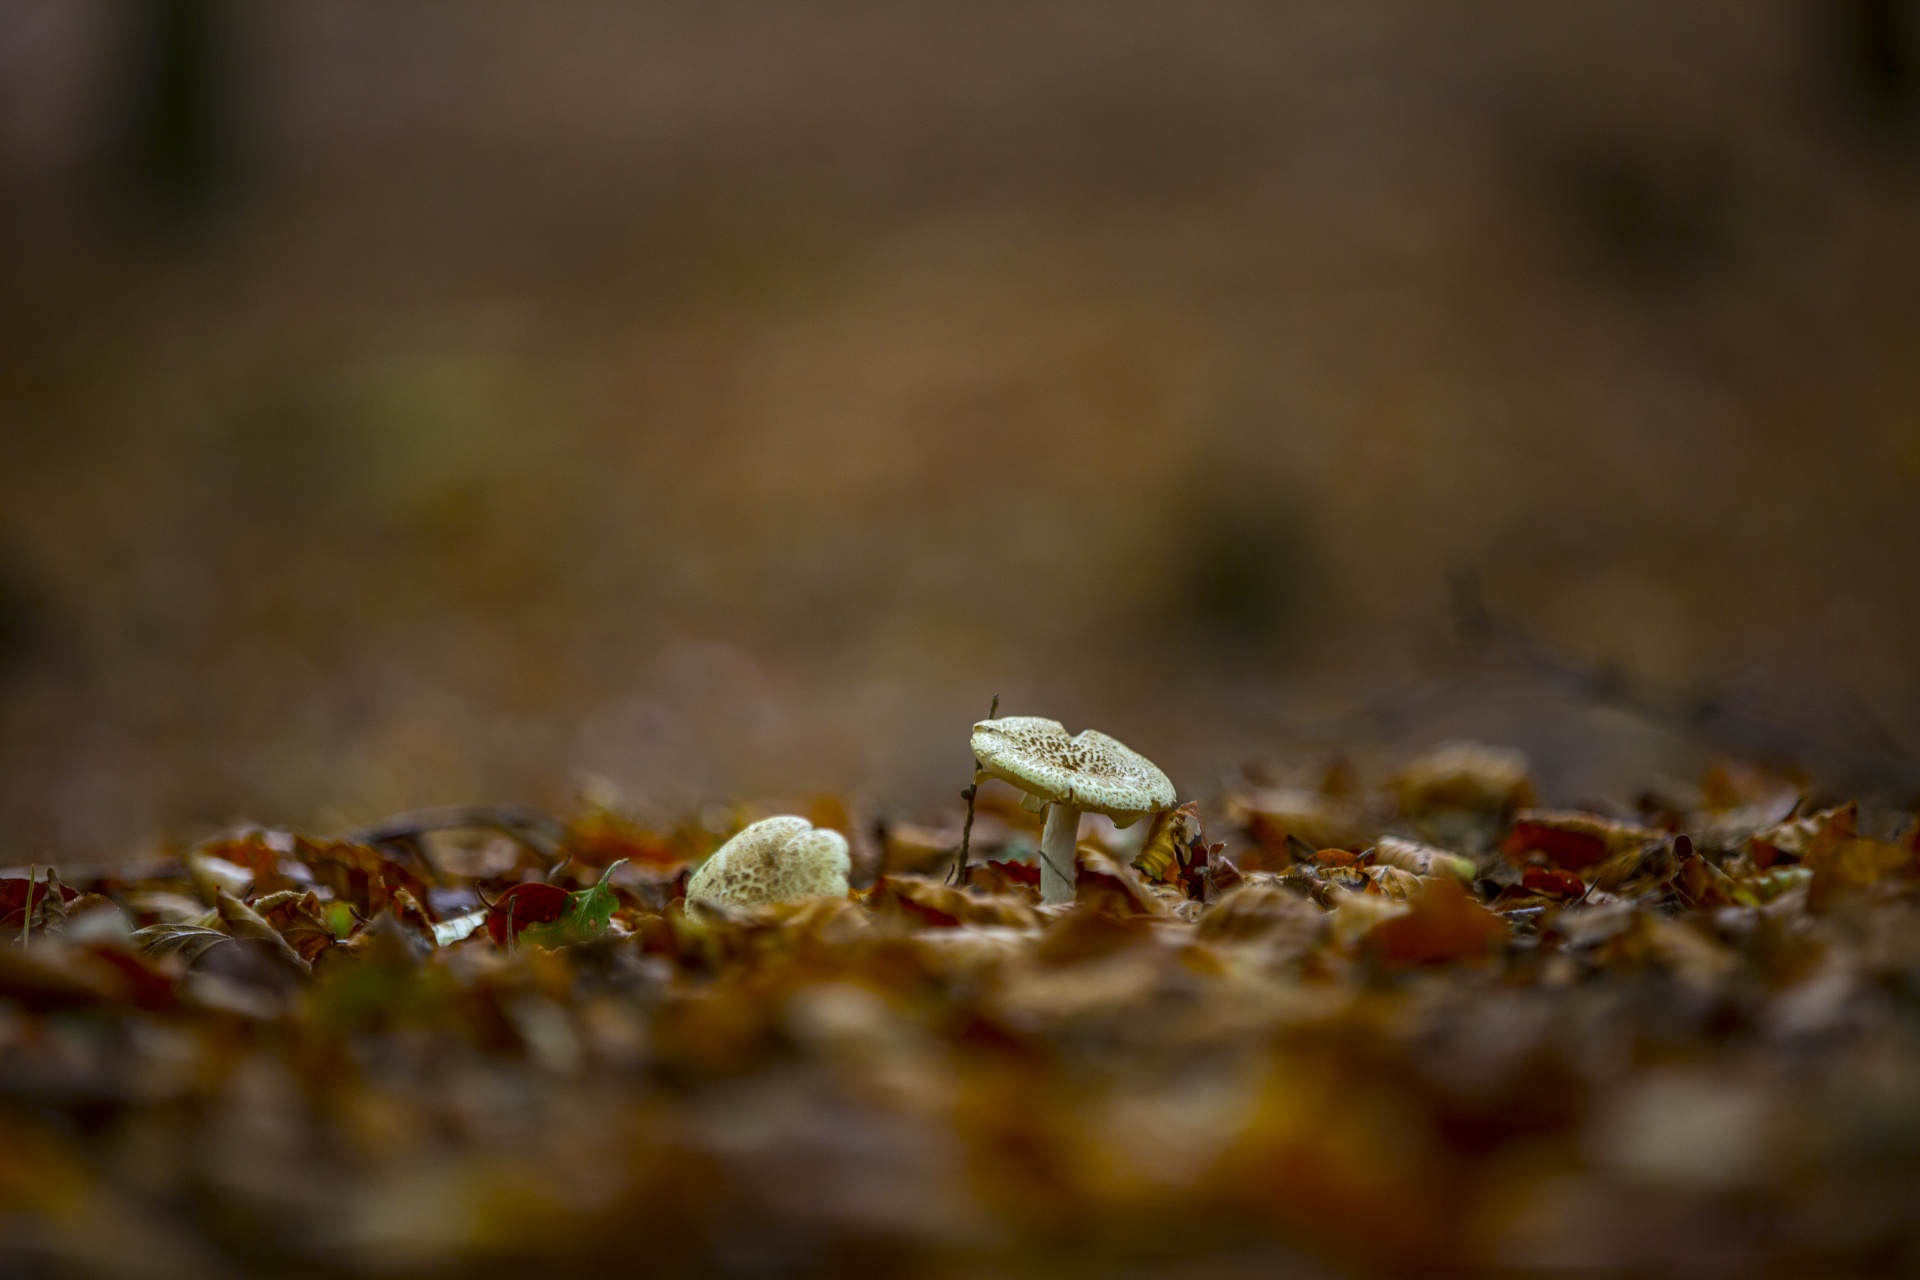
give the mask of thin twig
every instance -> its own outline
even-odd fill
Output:
[[[977,795],[977,782],[964,788],[961,794],[966,803],[966,814],[963,826],[962,840],[957,852],[955,865],[950,877],[950,882],[964,889],[969,883],[970,836],[975,814],[975,802]]]
[[[30,940],[30,929],[35,883],[37,876],[37,864],[30,864],[25,908],[21,934],[21,945],[23,949],[28,947]]]
[[[979,760],[975,759],[975,779],[960,793],[967,805],[962,836],[950,882],[964,889],[970,881],[969,859],[971,831],[974,821],[980,769]],[[988,720],[996,719],[999,699],[997,692],[991,699]]]

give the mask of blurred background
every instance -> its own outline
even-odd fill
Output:
[[[1768,754],[1848,785],[1913,792],[1920,595],[1920,4],[1913,0],[1187,0],[1183,1],[551,0],[0,0],[0,854],[104,855],[243,818],[330,827],[425,803],[518,799],[561,807],[592,776],[661,811],[720,797],[847,791],[898,812],[951,801],[967,777],[966,728],[989,704],[1117,734],[1202,794],[1243,763],[1337,741],[1365,764],[1463,732],[1526,746],[1550,799],[1632,787],[1723,753]]]

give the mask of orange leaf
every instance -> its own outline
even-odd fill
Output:
[[[1414,900],[1410,910],[1374,924],[1362,938],[1362,947],[1390,966],[1401,967],[1441,964],[1484,956],[1507,937],[1507,924],[1473,900],[1465,890],[1449,878],[1429,881],[1424,893]]]

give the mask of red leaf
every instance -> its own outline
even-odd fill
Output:
[[[508,939],[507,930],[510,916],[515,937],[527,926],[539,923],[550,923],[561,918],[568,904],[569,894],[561,887],[540,882],[516,884],[500,896],[490,909],[486,923],[487,931],[497,946],[506,947]]]
[[[988,865],[1012,882],[1031,886],[1036,888],[1040,885],[1041,873],[1038,863],[1030,863],[1014,861],[988,861]]]
[[[1533,822],[1517,822],[1502,846],[1503,855],[1516,862],[1533,852],[1542,853],[1549,862],[1568,868],[1583,870],[1601,863],[1607,856],[1607,846],[1599,836]]]
[[[1522,887],[1540,895],[1559,898],[1578,898],[1586,893],[1586,886],[1579,876],[1571,872],[1529,865],[1524,871],[1522,877]]]
[[[23,914],[29,902],[29,881],[23,877],[0,879],[0,929],[17,928],[23,923]],[[31,900],[37,909],[46,899],[50,885],[57,887],[63,902],[71,902],[79,896],[76,891],[52,879],[50,874],[31,885]]]

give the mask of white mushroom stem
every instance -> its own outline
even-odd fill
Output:
[[[1048,805],[1040,849],[1042,902],[1046,904],[1068,903],[1073,900],[1077,876],[1076,848],[1081,811],[1065,803],[1055,802]]]

